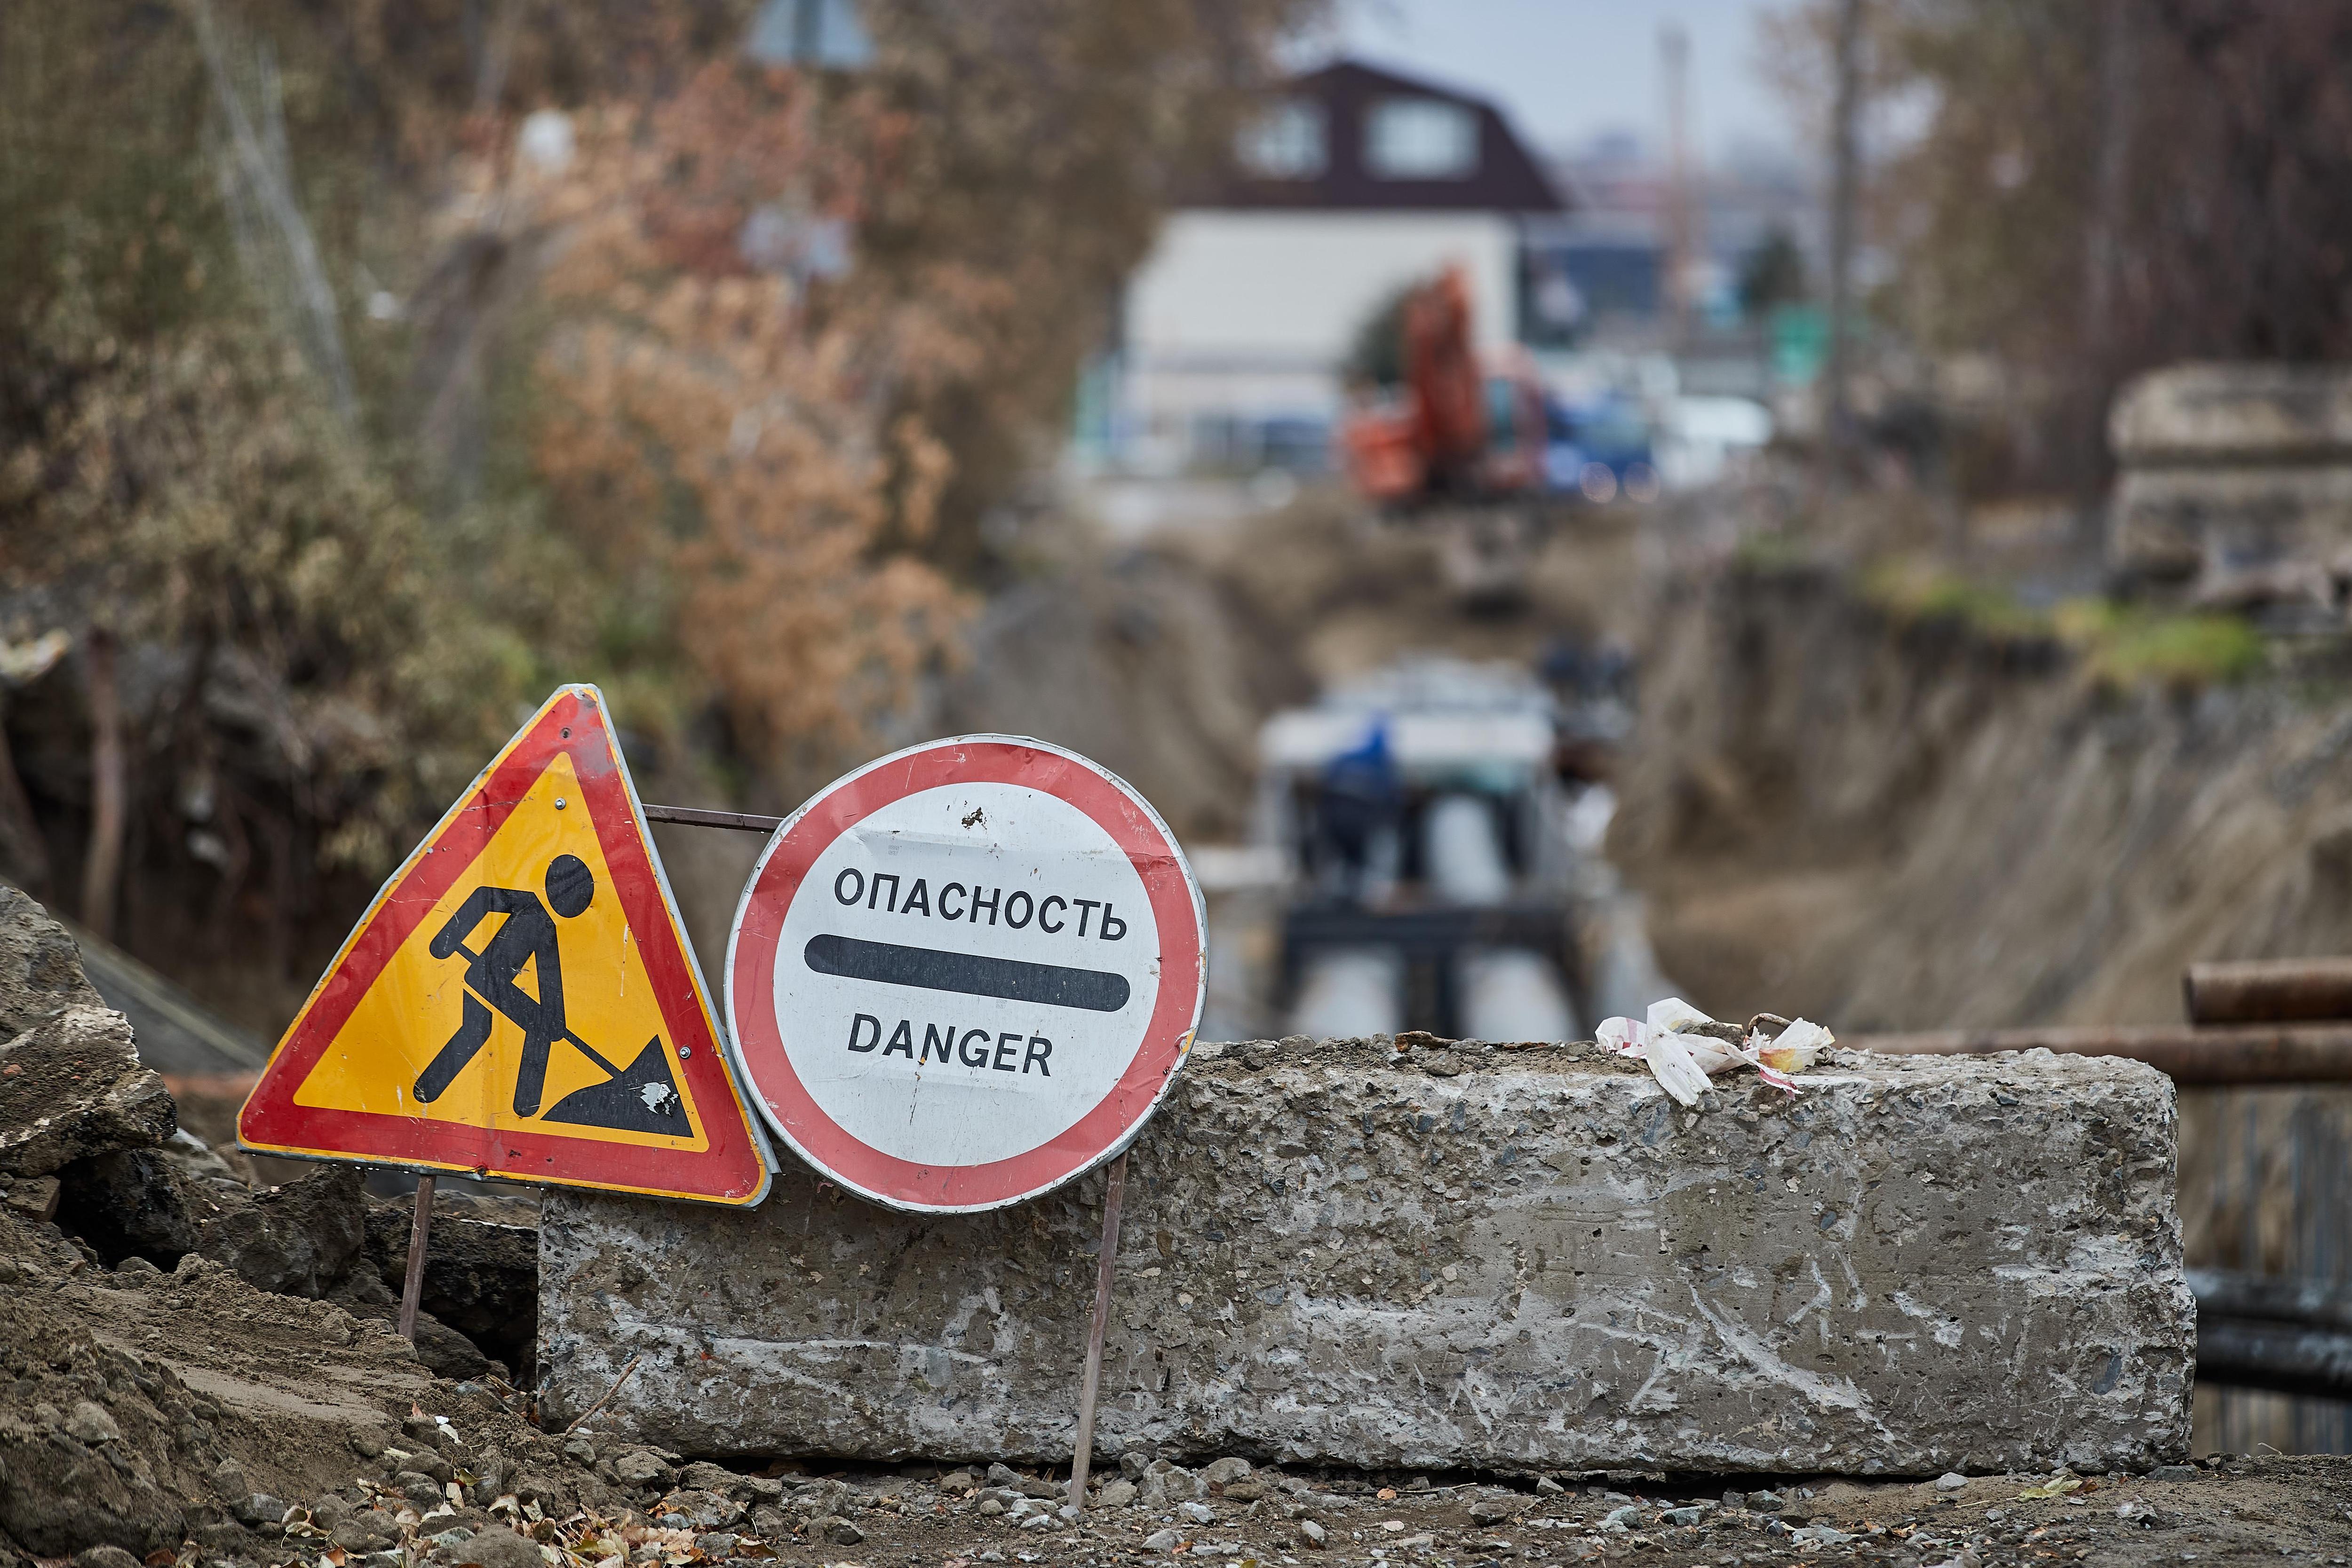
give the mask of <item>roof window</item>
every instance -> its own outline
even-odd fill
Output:
[[[1391,180],[1438,180],[1465,178],[1475,172],[1477,162],[1477,122],[1472,111],[1462,105],[1433,97],[1391,97],[1378,101],[1369,110],[1366,126],[1366,161],[1371,173]]]
[[[1275,102],[1244,126],[1237,138],[1236,154],[1243,167],[1258,177],[1274,180],[1309,180],[1322,175],[1328,163],[1327,124],[1322,106],[1308,100],[1292,99]]]

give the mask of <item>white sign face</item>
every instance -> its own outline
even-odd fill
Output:
[[[1188,1051],[1204,995],[1202,904],[1196,884],[1164,822],[1125,784],[1079,756],[1035,741],[972,736],[914,747],[871,764],[829,787],[777,830],[748,885],[730,940],[727,1007],[746,1087],[782,1136],[809,1162],[849,1188],[892,1207],[935,1211],[991,1208],[1038,1195],[1118,1152],[1150,1115]]]

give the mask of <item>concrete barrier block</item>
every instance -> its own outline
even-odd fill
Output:
[[[2352,539],[2352,462],[2320,466],[2289,467],[2222,466],[2128,471],[2119,476],[2115,492],[2112,557],[2117,565],[2185,577],[2210,565],[2265,563],[2289,558],[2307,559],[2316,571],[2332,561]]]
[[[2352,379],[2340,365],[2255,361],[2208,361],[2177,364],[2143,374],[2123,387],[2110,409],[2108,435],[2119,460],[2126,468],[2170,463],[2323,461],[2352,453]]]
[[[1283,1046],[1203,1046],[1132,1153],[1097,1448],[1370,1467],[1921,1474],[2050,1465],[2140,1469],[2186,1452],[2195,1328],[2174,1207],[2175,1104],[2169,1081],[2136,1062],[2050,1055],[1904,1060],[1837,1052],[1793,1100],[1742,1076],[1685,1112],[1640,1070],[1590,1048],[1390,1050],[1378,1041]],[[548,1195],[541,1235],[541,1340],[548,1414],[568,1422],[644,1357],[600,1421],[682,1452],[1067,1462],[1095,1271],[1100,1175],[1024,1207],[982,1216],[917,1218],[870,1207],[789,1166],[765,1206],[749,1214],[562,1191]]]

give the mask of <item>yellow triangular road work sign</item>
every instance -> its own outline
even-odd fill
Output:
[[[386,883],[281,1041],[239,1117],[240,1144],[253,1149],[742,1204],[764,1197],[771,1162],[722,1051],[713,1011],[653,848],[599,693],[571,685],[553,695]]]

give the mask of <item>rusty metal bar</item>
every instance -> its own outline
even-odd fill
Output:
[[[744,813],[651,804],[645,804],[642,809],[647,821],[704,827],[771,833],[782,824],[782,818]]]
[[[2233,962],[2203,962],[2190,965],[2181,977],[2188,1019],[2198,1025],[2217,1025],[2352,1019],[2352,958],[2331,956]]]
[[[640,1352],[632,1358],[603,1396],[565,1427],[562,1436],[568,1437],[611,1401],[642,1361],[644,1353]]]
[[[425,1173],[418,1177],[410,1243],[398,1321],[398,1332],[402,1337],[414,1343],[431,1219],[431,1209],[436,1177]]]
[[[2124,1057],[2149,1063],[2181,1083],[2216,1086],[2352,1082],[2352,1025],[2247,1025],[2199,1028],[2185,1026],[2085,1026],[1977,1030],[1962,1030],[1843,1038],[1840,1043],[1853,1048],[1894,1054],[1978,1055],[2042,1048],[2063,1054]]]
[[[1084,1509],[1085,1490],[1090,1462],[1101,1363],[1115,1270],[1127,1155],[1122,1152],[1108,1166],[1097,1285],[1086,1355],[1068,1500],[1072,1508]]]

